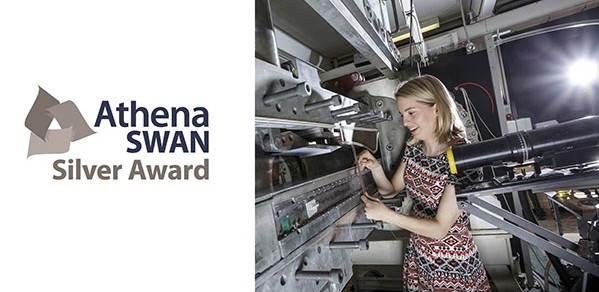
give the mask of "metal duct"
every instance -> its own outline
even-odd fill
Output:
[[[503,30],[526,23],[533,25],[533,21],[537,20],[537,25],[548,21],[548,16],[557,13],[580,6],[597,3],[597,1],[581,0],[570,0],[566,1],[560,0],[544,0],[532,3],[492,17],[487,18],[473,24],[466,26],[470,39],[474,39]],[[433,52],[438,49],[455,45],[467,41],[467,39],[463,26],[446,32],[441,35],[425,39],[429,53]],[[409,44],[400,48],[400,55],[405,56],[409,55]]]

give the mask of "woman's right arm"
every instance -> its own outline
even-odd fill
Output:
[[[362,151],[357,159],[358,166],[362,169],[367,168],[371,170],[374,179],[378,189],[380,195],[385,198],[392,197],[398,194],[404,188],[405,184],[403,178],[403,173],[405,169],[405,162],[402,162],[395,173],[390,181],[386,176],[382,167],[378,162],[374,156],[367,150]]]

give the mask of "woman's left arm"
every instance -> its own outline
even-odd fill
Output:
[[[381,220],[395,225],[417,234],[437,239],[440,239],[447,235],[449,230],[461,212],[458,208],[454,185],[448,183],[445,188],[439,204],[436,216],[430,219],[417,218],[403,215],[385,206],[382,201],[367,194],[363,195],[361,198],[365,205],[365,212],[368,219],[377,220]]]

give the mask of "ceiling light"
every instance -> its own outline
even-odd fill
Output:
[[[440,27],[440,24],[438,18],[435,18],[430,20],[424,21],[420,23],[421,29],[421,33],[423,33],[436,29]],[[410,33],[407,28],[403,28],[405,29],[400,30],[400,35],[397,36],[392,39],[394,43],[396,43],[402,40],[406,39],[410,37]]]

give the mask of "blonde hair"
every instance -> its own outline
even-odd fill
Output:
[[[413,99],[424,104],[431,106],[436,104],[438,113],[435,129],[435,134],[439,143],[447,143],[453,146],[457,141],[466,141],[466,135],[464,126],[458,114],[456,105],[450,93],[441,81],[437,78],[431,75],[423,75],[409,80],[399,87],[395,95],[397,100],[404,98]],[[408,143],[412,145],[421,142],[411,139]]]

